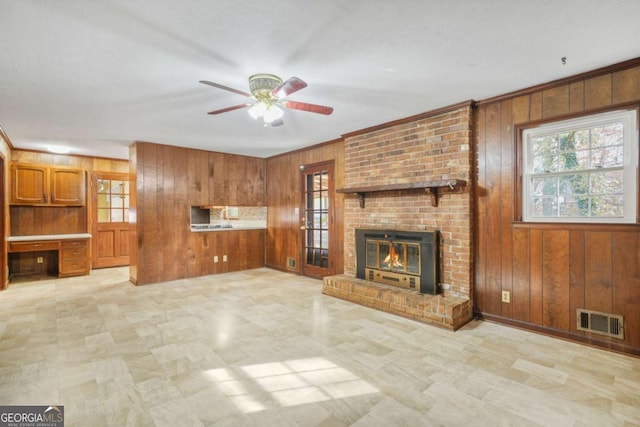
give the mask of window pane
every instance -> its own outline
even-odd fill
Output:
[[[606,148],[594,149],[592,152],[592,159],[591,166],[592,168],[615,167],[623,165],[623,146],[611,146]]]
[[[322,240],[320,246],[321,248],[328,249],[329,241],[329,235],[328,231],[323,231],[325,230],[321,231],[321,238]]]
[[[589,217],[589,197],[573,197],[569,196],[561,198],[558,208],[559,208],[559,216],[564,217]]]
[[[557,177],[546,177],[542,178],[534,178],[532,181],[532,191],[533,195],[537,196],[548,195],[556,195],[557,181]]]
[[[567,175],[559,177],[559,195],[584,194],[588,193],[589,184],[589,180],[587,174],[577,174],[575,175]]]
[[[557,135],[550,135],[552,136],[536,137],[532,139],[533,154],[535,157],[540,156],[547,156],[557,154],[558,150]]]
[[[583,129],[575,132],[574,139],[575,137],[575,146],[576,150],[584,150],[590,148],[590,133],[588,129]]]
[[[111,212],[111,222],[124,222],[124,211],[121,209],[112,209]]]
[[[97,207],[100,208],[108,208],[109,206],[109,196],[106,194],[98,194],[97,197]]]
[[[112,183],[111,190],[113,194],[122,194],[124,189],[123,181],[119,181],[113,180]]]
[[[98,223],[110,222],[110,210],[108,209],[100,209],[100,207],[97,211]]]
[[[537,217],[555,217],[557,210],[557,199],[549,197],[540,198],[534,198],[531,205],[531,212],[532,216]]]
[[[593,128],[592,131],[592,147],[601,147],[615,145],[619,145],[623,144],[623,123],[614,123],[605,126]]]
[[[110,184],[110,180],[101,179],[97,179],[97,192],[100,193],[107,193],[109,192]]]
[[[533,167],[533,173],[538,173],[553,172],[557,171],[558,167],[558,156],[545,156],[543,157],[535,157],[533,161],[534,162]]]
[[[607,171],[609,172],[595,173],[591,173],[591,194],[617,193],[622,193],[623,189],[623,175],[622,171]]]
[[[123,201],[122,196],[118,195],[112,195],[111,198],[111,207],[114,208],[122,208],[123,206]]]
[[[592,216],[599,217],[622,217],[624,214],[624,204],[622,195],[607,195],[603,196],[594,196],[592,199],[592,204],[591,208],[592,212]]]

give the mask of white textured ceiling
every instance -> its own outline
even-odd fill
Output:
[[[45,149],[49,144],[69,145],[75,154],[128,158],[128,145],[137,140],[264,157],[338,138],[343,134],[467,100],[487,98],[640,56],[640,0],[347,0],[271,0],[267,1],[217,0],[0,0],[0,123],[16,148]],[[241,109],[213,117],[206,112],[244,102],[243,96],[199,84],[198,80],[209,80],[248,92],[247,76],[257,73],[274,73],[285,79],[294,75],[308,82],[308,87],[290,96],[294,100],[332,106],[336,109],[330,117],[286,109],[283,127],[265,128]]]

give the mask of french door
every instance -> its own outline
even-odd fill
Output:
[[[303,196],[301,215],[301,228],[303,233],[302,274],[311,277],[320,278],[333,274],[335,253],[333,242],[334,230],[334,180],[333,162],[302,166]]]

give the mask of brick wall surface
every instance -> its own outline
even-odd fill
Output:
[[[461,188],[441,190],[437,208],[432,205],[432,196],[426,190],[410,190],[367,194],[364,209],[359,207],[358,199],[354,196],[345,196],[345,215],[344,272],[355,276],[355,228],[422,230],[439,230],[441,234],[441,283],[445,294],[469,298],[472,280],[472,203],[470,182],[472,161],[471,144],[471,122],[472,109],[469,105],[440,114],[350,137],[345,140],[345,187],[361,187],[451,179],[465,180],[468,184]]]

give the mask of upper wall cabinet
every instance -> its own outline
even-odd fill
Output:
[[[60,206],[84,206],[86,197],[86,172],[81,169],[72,169],[25,164],[13,164],[11,168],[12,181],[10,204],[21,205]]]

